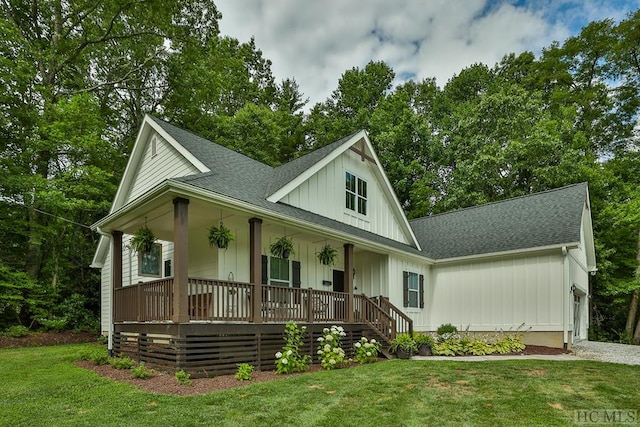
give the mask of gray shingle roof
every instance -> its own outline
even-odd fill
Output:
[[[186,176],[174,179],[177,181],[233,198],[276,213],[329,228],[344,234],[357,237],[415,254],[423,255],[416,248],[323,216],[283,203],[273,203],[266,200],[268,188],[279,188],[289,181],[283,181],[284,176],[296,176],[321,159],[347,140],[348,137],[312,152],[292,162],[297,164],[284,169],[279,176],[276,169],[229,149],[174,126],[157,118],[152,119],[178,142],[209,168],[211,172]],[[274,179],[278,184],[271,184]]]
[[[422,253],[413,247],[287,204],[269,202],[266,198],[329,154],[354,135],[349,136],[312,152],[277,168],[269,166],[156,118],[151,118],[178,142],[209,168],[211,172],[178,178],[176,180],[248,203],[282,215],[323,226],[344,234],[361,238],[433,259],[443,259],[579,242],[583,206],[587,193],[587,184],[583,183],[507,200],[413,220],[410,224],[422,248]]]
[[[432,259],[443,259],[540,247],[579,242],[583,209],[587,194],[587,183],[580,183],[552,190],[451,212],[412,220],[410,224],[425,254]]]
[[[275,172],[269,187],[267,196],[271,195],[317,163],[351,138],[356,132],[350,135],[295,159],[276,168]]]

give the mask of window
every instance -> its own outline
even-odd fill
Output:
[[[150,252],[143,252],[141,250],[138,254],[138,275],[141,276],[161,277],[162,259],[162,245],[155,243]]]
[[[409,273],[408,280],[408,293],[409,307],[419,307],[418,303],[419,297],[419,285],[418,274],[414,273]]]
[[[415,273],[404,271],[403,274],[404,307],[419,308],[424,308],[424,276]]]
[[[346,208],[357,212],[363,215],[367,215],[367,182],[364,180],[346,171],[345,177],[346,199]]]
[[[270,268],[269,273],[270,284],[274,285],[283,286],[289,286],[289,261],[290,260],[276,257],[270,257]]]
[[[152,158],[156,156],[157,154],[157,137],[155,136],[154,135],[151,139],[151,156]]]

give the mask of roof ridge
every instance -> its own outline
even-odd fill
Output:
[[[165,120],[150,114],[148,114],[149,117],[157,122],[162,122],[158,124],[167,126],[176,130],[180,132],[185,132],[199,139],[206,141],[219,147],[230,152],[243,157],[254,162],[256,162],[273,170],[277,169],[261,161],[253,158],[243,153],[211,140],[191,131],[174,125],[170,123]],[[188,150],[187,146],[184,148]]]
[[[341,138],[330,143],[314,149],[304,154],[278,166],[273,169],[277,170],[283,167],[291,164],[297,161],[315,153],[323,149],[327,149],[328,152],[333,151],[326,148],[334,145],[337,147],[341,145],[350,139],[355,135],[362,131],[360,130],[357,131],[352,133],[347,136]]]
[[[436,214],[424,216],[410,220],[409,222],[416,222],[422,220],[461,212],[509,202],[521,199],[532,197],[568,189],[572,187],[583,186],[587,187],[588,183],[584,181],[578,183],[570,184],[564,186],[533,193],[530,193],[501,200],[470,206]]]

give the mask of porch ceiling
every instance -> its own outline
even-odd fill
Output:
[[[189,198],[189,231],[197,233],[207,233],[207,229],[221,220],[227,222],[233,221],[246,223],[249,228],[248,220],[255,215],[247,212],[221,205],[215,201],[188,197],[173,191],[169,191],[143,203],[124,207],[119,211],[112,214],[113,218],[100,227],[105,232],[118,230],[128,234],[132,234],[145,224],[152,229],[157,238],[166,241],[173,241],[174,237],[173,230],[173,200],[177,197]],[[294,227],[286,222],[263,218],[262,230],[274,230],[278,233],[286,233],[287,236],[314,243],[327,243],[335,247],[340,247],[349,240],[310,231]],[[364,250],[356,245],[354,249],[357,253]]]

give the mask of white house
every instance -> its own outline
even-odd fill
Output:
[[[273,168],[150,116],[145,117],[109,215],[92,226],[102,234],[92,265],[102,270],[102,329],[110,333],[115,349],[125,341],[145,339],[152,343],[177,342],[192,336],[229,336],[234,327],[260,334],[289,320],[316,324],[342,322],[369,329],[383,338],[408,329],[432,331],[445,322],[472,331],[508,330],[524,325],[529,331],[524,342],[568,348],[574,338],[586,338],[588,323],[589,273],[596,269],[587,183],[577,184],[537,194],[408,221],[365,131],[360,131],[281,166]],[[159,239],[152,252],[136,254],[127,245],[132,235],[146,224]],[[222,222],[235,236],[227,249],[210,248],[207,229]],[[294,254],[287,260],[270,253],[270,245],[283,235],[294,242]],[[323,265],[316,256],[325,244],[339,251],[333,266]],[[182,357],[189,351],[178,349],[170,357]]]

